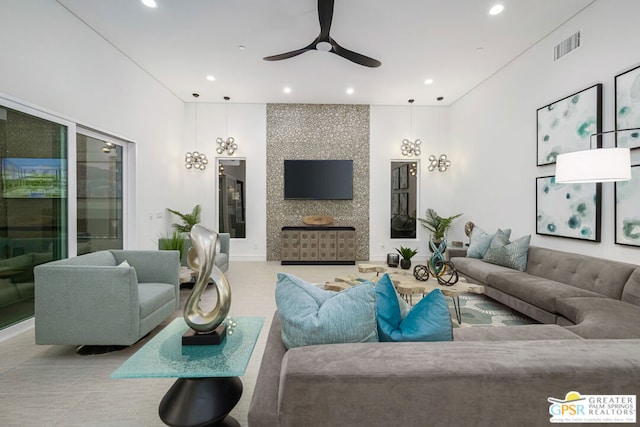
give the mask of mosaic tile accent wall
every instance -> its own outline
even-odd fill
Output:
[[[283,226],[303,226],[302,217],[313,215],[330,215],[334,217],[334,226],[352,226],[356,228],[356,260],[369,260],[369,123],[370,113],[368,105],[277,104],[267,104],[267,260],[278,262],[281,258],[280,231]],[[354,165],[353,200],[320,201],[310,200],[284,200],[284,188],[283,171],[285,159],[353,159]]]

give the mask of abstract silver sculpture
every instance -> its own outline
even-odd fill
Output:
[[[189,250],[187,256],[188,266],[197,273],[196,282],[184,308],[184,319],[188,326],[198,334],[208,334],[214,332],[222,323],[229,313],[231,301],[231,291],[229,283],[223,272],[214,264],[215,256],[219,249],[219,240],[216,232],[197,223],[191,228],[190,235],[192,246]],[[217,300],[216,305],[211,311],[204,311],[200,306],[201,299],[209,283],[209,279],[212,279],[217,293]]]

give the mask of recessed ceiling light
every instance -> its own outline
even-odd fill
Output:
[[[425,80],[424,83],[425,85],[429,85],[434,83],[434,80],[430,78],[429,78]]]
[[[283,92],[287,94],[291,93],[292,89],[289,87],[284,87]]]
[[[246,48],[247,47],[243,45],[239,45],[238,48],[239,50],[244,51]]]
[[[155,0],[141,0],[144,5],[151,8],[156,8],[157,6],[157,4]]]
[[[207,75],[206,78],[209,81],[215,81],[215,77],[212,75]]]
[[[491,15],[495,15],[499,14],[504,10],[504,6],[501,4],[496,4],[490,9],[489,14]]]
[[[350,87],[346,89],[346,93],[350,95],[352,95],[354,92],[354,88]]]

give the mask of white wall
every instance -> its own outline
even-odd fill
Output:
[[[266,260],[266,104],[223,104],[198,102],[197,107],[197,149],[207,155],[209,166],[205,171],[187,170],[182,166],[183,182],[181,205],[168,206],[181,212],[190,210],[197,204],[202,205],[202,223],[218,231],[218,217],[216,213],[218,208],[217,187],[218,174],[216,168],[216,137],[226,138],[232,135],[239,147],[232,157],[246,159],[246,239],[232,239],[230,256],[232,260]],[[184,159],[184,152],[195,150],[195,103],[188,103],[185,109],[185,133],[181,146],[180,159]],[[178,218],[169,218],[170,223]]]
[[[401,246],[408,246],[420,250],[415,259],[424,259],[429,253],[427,246],[428,232],[419,224],[417,239],[390,239],[390,231],[391,209],[390,205],[391,181],[391,160],[404,161],[419,160],[418,201],[417,209],[418,217],[423,217],[427,208],[434,208],[441,216],[450,216],[458,212],[453,211],[449,200],[453,191],[450,185],[451,171],[458,167],[459,162],[451,151],[449,141],[449,109],[445,107],[370,106],[370,260],[386,260],[386,254]],[[438,156],[443,153],[452,159],[452,168],[444,173],[436,171],[429,173],[427,159],[431,154]],[[400,148],[403,138],[422,140],[422,153],[419,158],[402,156]]]
[[[640,262],[640,249],[614,245],[614,188],[612,183],[603,183],[601,244],[563,238],[536,235],[535,212],[535,177],[554,175],[554,165],[536,167],[536,109],[599,82],[603,83],[603,130],[614,129],[614,76],[640,63],[638,44],[640,33],[637,18],[640,14],[640,3],[636,0],[618,0],[614,2],[600,0],[543,40],[501,71],[457,102],[451,108],[451,155],[457,162],[450,172],[455,195],[452,201],[453,210],[465,211],[465,216],[454,230],[457,240],[466,240],[460,225],[470,220],[490,233],[499,227],[512,227],[512,238],[530,234],[535,245],[635,263]],[[556,62],[552,60],[553,46],[578,30],[582,31],[581,47]],[[640,153],[634,152],[632,160],[637,164],[640,160]],[[613,146],[613,139],[604,138],[604,146]]]
[[[176,160],[182,156],[179,144],[183,137],[183,117],[184,103],[136,66],[94,32],[54,1],[22,0],[18,1],[1,1],[0,6],[0,39],[4,41],[0,61],[0,92],[67,117],[82,124],[131,139],[136,142],[138,164],[137,171],[137,208],[136,246],[140,248],[155,248],[158,236],[164,231],[164,220],[155,218],[155,212],[162,212],[181,198],[181,177],[184,167]]]

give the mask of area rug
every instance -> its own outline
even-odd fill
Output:
[[[461,309],[461,314],[462,324],[458,325],[455,316],[452,298],[446,297],[452,317],[452,322],[454,327],[462,327],[485,326],[489,325],[496,326],[533,324],[538,322],[523,315],[498,302],[483,295],[471,294],[463,294],[459,298]]]

